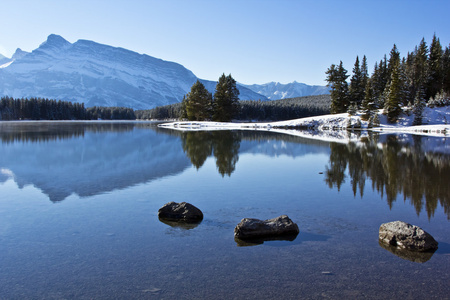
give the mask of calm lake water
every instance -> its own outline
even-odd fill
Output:
[[[407,135],[374,135],[362,138],[358,143],[332,143],[270,132],[243,131],[181,132],[158,128],[152,123],[0,123],[0,299],[321,299],[325,298],[414,299],[448,299],[450,294],[450,155],[450,141],[445,138],[423,137]],[[416,255],[383,248],[378,242],[378,231],[381,223],[400,220],[422,227],[440,243],[436,253]],[[294,241],[262,241],[258,243],[243,243],[234,239],[233,228],[245,217],[268,219],[287,214],[301,229]],[[196,226],[184,227],[161,222],[157,216],[158,208],[171,201],[192,203],[204,212],[204,220]]]

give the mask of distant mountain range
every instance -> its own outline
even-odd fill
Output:
[[[290,98],[307,96],[314,95],[318,95],[329,94],[329,88],[325,86],[312,85],[308,85],[294,81],[294,82],[286,84],[282,84],[277,82],[272,82],[260,85],[256,84],[250,85],[242,85],[245,87],[259,94],[263,95],[269,99],[274,100]]]
[[[0,55],[0,96],[10,96],[15,98],[28,97],[37,97],[62,100],[83,103],[88,107],[93,106],[119,106],[143,109],[180,102],[185,94],[189,92],[192,85],[196,80],[200,80],[210,92],[214,92],[216,82],[197,78],[191,71],[177,63],[162,60],[147,55],[86,40],[79,40],[72,44],[60,36],[52,34],[36,49],[31,52],[25,52],[18,48],[10,59]],[[259,85],[248,85],[238,84],[241,100],[271,100],[328,93],[328,89],[324,86],[309,86],[305,84],[295,82],[287,84],[273,83]]]

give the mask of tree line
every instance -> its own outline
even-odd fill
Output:
[[[326,94],[327,95],[308,96],[285,99],[269,101],[253,100],[239,100],[238,104],[240,107],[238,112],[234,119],[239,120],[272,121],[276,121],[294,119],[329,114],[331,100],[330,95]],[[137,119],[183,119],[183,112],[182,103],[176,103],[174,104],[158,107],[148,110],[139,110],[135,111]]]
[[[0,120],[6,121],[11,120],[137,120],[154,119],[161,120],[174,119],[228,121],[233,119],[240,120],[275,121],[307,117],[328,114],[330,110],[330,95],[309,96],[270,101],[250,100],[238,100],[239,92],[236,86],[236,81],[229,75],[225,77],[224,73],[219,79],[214,96],[208,92],[202,83],[198,81],[191,87],[191,91],[184,97],[182,102],[158,107],[148,110],[134,110],[130,108],[120,107],[101,107],[97,106],[85,108],[84,103],[74,103],[67,101],[39,98],[34,97],[17,99],[7,96],[0,98]]]
[[[349,76],[341,60],[339,65],[332,64],[326,71],[326,80],[330,88],[331,102],[330,110],[333,114],[348,112],[353,115],[358,110],[363,110],[363,119],[371,121],[376,117],[375,112],[379,109],[384,109],[384,113],[390,122],[396,122],[402,111],[402,107],[407,106],[416,114],[414,122],[417,126],[422,123],[422,114],[425,106],[442,106],[450,104],[450,46],[443,49],[439,39],[434,34],[430,47],[423,38],[419,45],[415,47],[414,51],[407,53],[406,57],[401,58],[400,53],[395,43],[389,54],[389,60],[385,54],[383,59],[376,63],[372,75],[368,75],[367,59],[364,54],[361,64],[357,55],[349,84],[347,80]]]
[[[121,107],[93,107],[85,108],[83,103],[74,103],[66,101],[38,98],[26,98],[16,99],[6,96],[0,99],[0,120],[6,121],[11,120],[96,120],[100,119],[105,120],[135,120],[136,116],[133,109]]]
[[[330,114],[330,95],[318,95],[316,96],[310,96],[291,98],[278,100],[266,101],[244,100],[240,101],[241,108],[238,119],[243,120],[270,121],[277,121],[295,119]]]

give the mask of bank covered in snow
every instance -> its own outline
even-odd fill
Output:
[[[160,124],[159,127],[181,130],[257,130],[283,131],[285,133],[300,135],[292,129],[305,129],[318,131],[317,136],[322,132],[327,131],[327,136],[340,135],[339,131],[350,129],[363,130],[370,130],[378,132],[405,132],[415,134],[446,136],[450,134],[450,106],[445,107],[425,108],[423,116],[423,121],[424,125],[417,126],[413,126],[414,115],[406,112],[402,114],[397,123],[393,124],[388,123],[386,116],[382,114],[382,110],[379,111],[379,116],[380,124],[376,127],[372,128],[368,128],[368,122],[362,120],[360,115],[351,116],[346,113],[311,117],[284,121],[253,123],[243,123],[233,122],[227,123],[223,122],[201,121],[184,121]],[[308,133],[301,133],[302,136],[306,134]]]

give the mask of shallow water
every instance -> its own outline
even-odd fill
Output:
[[[443,138],[421,137],[405,135],[377,135],[363,138],[360,143],[330,143],[280,134],[237,131],[183,133],[160,129],[149,123],[3,123],[0,129],[0,299],[174,299],[373,298],[446,299],[450,293],[450,223],[450,162],[448,141]],[[439,242],[439,248],[433,255],[412,257],[385,249],[378,244],[378,230],[381,223],[400,220],[422,227]],[[295,241],[266,241],[262,244],[242,245],[234,240],[233,229],[244,217],[267,219],[287,214],[301,229]],[[158,209],[169,201],[190,202],[202,210],[205,218],[198,226],[184,227],[167,225],[157,218]]]

